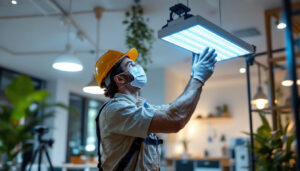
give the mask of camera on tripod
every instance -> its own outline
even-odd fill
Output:
[[[42,136],[47,133],[49,132],[49,128],[43,125],[38,125],[34,127],[34,131],[38,134],[38,140],[41,145],[42,143],[48,145],[49,147],[53,147],[52,146],[54,142],[54,140],[52,139],[42,139]]]
[[[48,153],[47,147],[49,146],[50,147],[53,145],[54,141],[53,139],[43,139],[42,137],[44,134],[49,132],[49,128],[45,126],[41,125],[38,125],[34,127],[34,131],[37,133],[38,137],[38,146],[36,150],[34,151],[30,166],[29,167],[29,171],[30,171],[37,155],[39,157],[38,164],[38,171],[42,170],[41,169],[41,165],[43,153],[45,153],[47,159],[49,164],[50,168],[51,171],[54,171],[50,157]]]
[[[37,132],[37,133],[42,135],[49,132],[49,128],[45,126],[42,125],[38,125],[34,127],[34,131]]]

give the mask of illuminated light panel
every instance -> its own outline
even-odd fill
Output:
[[[217,56],[217,61],[225,60],[250,54],[254,52],[254,47],[240,39],[229,33],[214,24],[199,16],[194,16],[187,19],[180,18],[170,22],[167,26],[161,29],[158,33],[158,37],[164,40],[197,54],[202,53],[205,48],[208,47],[216,50]]]

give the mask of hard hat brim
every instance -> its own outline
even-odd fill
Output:
[[[126,56],[130,57],[128,58],[134,61],[137,59],[138,55],[138,53],[136,49],[134,48],[131,49],[127,52],[121,57],[119,58],[121,59]]]

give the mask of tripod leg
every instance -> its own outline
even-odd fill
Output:
[[[31,168],[35,160],[36,155],[39,153],[40,149],[40,147],[38,147],[34,153],[31,160],[29,170],[27,171],[31,171]]]
[[[45,152],[48,162],[50,166],[50,170],[53,171],[54,171],[54,169],[49,155],[48,152],[47,148],[44,147],[43,149]]]
[[[43,145],[40,150],[39,156],[38,167],[38,171],[41,171],[41,167],[42,157],[43,152],[42,154],[43,147]]]

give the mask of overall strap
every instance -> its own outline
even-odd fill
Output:
[[[163,140],[161,139],[153,139],[149,137],[148,137],[144,139],[144,143],[148,145],[154,145],[159,146],[157,145],[163,144]]]
[[[136,137],[129,150],[126,155],[122,158],[117,167],[116,171],[123,171],[129,163],[131,159],[135,153],[136,151],[140,151],[141,145],[141,143],[145,140],[142,138]]]
[[[99,171],[103,171],[102,167],[101,166],[101,160],[100,145],[101,140],[100,133],[99,120],[100,114],[104,107],[110,100],[106,102],[101,106],[101,107],[97,116],[95,120],[96,120],[96,129],[97,127],[96,131],[98,143],[97,144],[97,148],[98,152],[97,150],[98,158],[98,163],[97,167],[99,168]]]

